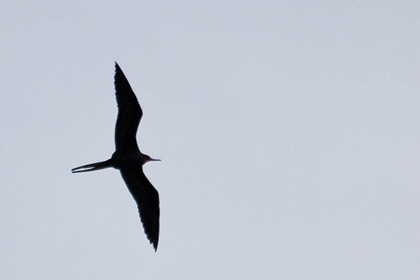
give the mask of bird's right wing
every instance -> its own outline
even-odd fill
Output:
[[[143,173],[142,166],[138,168],[124,169],[120,170],[122,176],[129,190],[137,204],[140,216],[146,236],[153,245],[154,249],[157,250],[159,234],[159,219],[160,215],[159,202],[159,196],[157,191]]]
[[[118,108],[118,113],[115,131],[115,140],[116,150],[125,152],[138,151],[138,148],[136,140],[136,135],[139,123],[142,116],[142,110],[134,93],[127,79],[117,63],[115,65],[116,68],[114,81]]]

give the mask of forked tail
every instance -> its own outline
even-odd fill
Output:
[[[111,160],[106,160],[108,161],[99,162],[85,165],[77,167],[72,169],[72,173],[76,173],[94,171],[99,170],[111,167],[113,167]]]

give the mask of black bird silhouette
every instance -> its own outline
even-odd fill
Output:
[[[115,131],[115,143],[116,149],[111,158],[105,161],[85,165],[71,169],[73,173],[93,171],[111,167],[119,169],[123,179],[137,204],[140,216],[146,236],[153,245],[155,251],[157,250],[159,234],[159,218],[160,214],[159,203],[159,196],[157,191],[143,173],[143,165],[150,161],[161,161],[141,153],[138,147],[136,139],[136,134],[143,112],[129,83],[121,69],[116,62],[115,82],[116,98],[118,106],[118,113]]]

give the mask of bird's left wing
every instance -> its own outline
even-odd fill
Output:
[[[140,216],[146,236],[153,245],[155,251],[157,250],[159,235],[159,219],[160,215],[159,202],[159,196],[157,191],[146,177],[144,174],[141,165],[137,168],[133,168],[120,170],[122,176],[129,190],[137,204]]]
[[[126,152],[138,151],[138,148],[136,140],[136,135],[139,123],[143,114],[142,110],[134,93],[127,79],[117,63],[115,65],[115,76],[114,80],[118,109],[118,113],[115,130],[115,140],[116,150]]]

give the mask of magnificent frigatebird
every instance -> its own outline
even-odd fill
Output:
[[[157,250],[159,233],[159,218],[160,214],[159,205],[159,196],[157,191],[143,173],[143,166],[146,162],[153,161],[160,161],[140,152],[136,139],[136,134],[143,112],[133,91],[127,79],[118,64],[115,62],[115,77],[114,81],[116,93],[116,98],[118,106],[118,113],[115,131],[115,143],[116,149],[111,158],[105,161],[85,165],[71,169],[73,173],[93,171],[111,167],[119,170],[129,190],[137,204],[140,216],[146,236],[153,245],[155,251]]]

